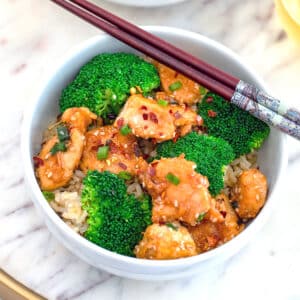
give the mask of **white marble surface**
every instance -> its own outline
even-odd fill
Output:
[[[29,287],[50,299],[144,299],[230,299],[300,299],[300,224],[298,215],[300,210],[299,176],[300,164],[300,143],[289,138],[289,163],[284,194],[278,196],[278,203],[268,223],[252,242],[237,255],[226,263],[197,276],[183,280],[153,283],[123,279],[100,271],[84,263],[58,243],[47,229],[25,193],[20,151],[20,127],[24,109],[35,93],[42,75],[60,56],[74,45],[100,32],[45,0],[0,0],[0,81],[1,95],[0,128],[0,267]],[[174,26],[195,31],[220,41],[234,50],[253,66],[272,88],[273,94],[300,108],[299,84],[300,64],[300,51],[286,37],[277,21],[272,0],[192,0],[169,7],[148,9],[123,7],[98,0],[103,6],[138,24],[147,25],[154,24]]]

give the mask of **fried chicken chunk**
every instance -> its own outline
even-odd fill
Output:
[[[233,190],[231,201],[235,202],[235,206],[237,206],[236,211],[239,216],[244,219],[253,218],[257,215],[259,211],[263,206],[265,202],[267,193],[267,180],[264,174],[263,174],[257,169],[248,169],[250,170],[243,171],[239,177],[236,185]]]
[[[195,244],[190,234],[186,228],[182,226],[178,223],[171,223],[166,225],[154,224],[148,226],[144,234],[143,238],[140,242],[135,248],[135,253],[136,257],[140,258],[153,259],[173,259],[192,256],[197,254]]]
[[[202,125],[202,119],[195,112],[188,108],[177,105],[169,105],[163,106],[158,104],[156,100],[144,98],[140,93],[129,97],[125,105],[114,124],[119,129],[126,125],[130,127],[134,135],[146,139],[152,138],[159,142],[172,139],[178,134],[180,135],[184,135],[191,131],[193,125]]]
[[[183,221],[191,225],[195,225],[200,214],[206,213],[210,207],[210,195],[208,189],[209,184],[207,178],[194,171],[196,166],[194,162],[188,161],[182,155],[175,158],[163,158],[155,161],[148,165],[142,166],[139,173],[139,177],[143,185],[151,196],[153,201],[152,216],[153,223],[168,222],[178,220]]]
[[[63,186],[67,184],[71,178],[80,161],[83,150],[85,137],[84,134],[88,125],[98,117],[87,109],[82,107],[83,108],[73,108],[67,109],[61,117],[61,121],[65,122],[68,128],[70,138],[65,144],[66,149],[53,153],[53,147],[59,143],[58,135],[56,135],[46,142],[43,146],[40,153],[37,157],[42,161],[36,169],[37,178],[39,178],[40,184],[42,190],[52,190]]]
[[[135,136],[131,134],[122,135],[119,130],[111,125],[108,125],[88,131],[85,136],[86,140],[86,144],[84,148],[82,159],[79,167],[85,172],[89,170],[94,170],[103,171],[107,170],[117,174],[122,171],[128,172],[135,175],[139,164],[143,162]],[[108,147],[108,157],[102,160],[97,158],[97,152],[99,147],[105,146],[106,144]]]
[[[174,98],[179,104],[186,104],[191,105],[199,101],[201,97],[200,92],[200,86],[195,82],[174,70],[160,63],[155,63],[158,70],[161,81],[162,87],[165,92],[167,96]],[[171,87],[174,86],[175,90]],[[175,88],[177,84],[178,88]]]
[[[227,196],[221,194],[216,197],[215,202],[215,209],[219,210],[220,213],[223,217],[223,219],[211,219],[209,212],[200,223],[195,226],[188,226],[188,229],[192,236],[196,244],[197,249],[198,253],[205,252],[214,248],[230,240],[244,229],[244,224],[239,225],[238,218],[231,205]]]

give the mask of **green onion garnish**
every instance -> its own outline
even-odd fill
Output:
[[[165,225],[170,228],[176,231],[178,230],[178,226],[177,228],[174,224],[170,223],[166,223]]]
[[[51,147],[50,153],[53,155],[60,151],[64,152],[68,149],[67,148],[64,142],[57,142],[57,144],[56,142],[52,148]]]
[[[168,101],[162,99],[158,99],[157,102],[158,104],[164,107],[165,107],[169,104]]]
[[[201,222],[204,218],[206,213],[203,213],[199,215],[197,219],[197,222]]]
[[[60,142],[62,142],[70,139],[68,128],[63,124],[57,127],[57,135]]]
[[[97,159],[99,160],[103,160],[107,158],[108,156],[109,150],[109,146],[102,146],[98,148],[97,155]]]
[[[169,173],[166,175],[166,179],[170,182],[175,185],[178,185],[180,183],[180,179],[178,177],[171,173]]]
[[[129,180],[132,179],[132,175],[128,172],[126,171],[121,171],[118,173],[118,177],[125,180]]]
[[[124,125],[122,128],[121,126],[120,133],[125,136],[129,134],[129,132],[130,134],[132,130],[131,129],[128,125],[129,124]]]
[[[54,200],[55,196],[53,192],[46,191],[42,191],[42,193],[45,198],[48,202],[50,202]]]
[[[173,83],[169,86],[169,90],[172,91],[172,92],[177,90],[181,88],[182,86],[182,85],[181,81],[177,81]]]
[[[204,96],[207,92],[207,89],[202,86],[200,86],[199,89],[200,95]]]

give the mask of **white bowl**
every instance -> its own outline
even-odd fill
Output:
[[[206,268],[224,261],[243,247],[260,229],[270,213],[275,202],[275,198],[287,161],[284,136],[276,130],[272,129],[269,137],[260,151],[258,159],[261,170],[267,176],[269,184],[268,198],[264,207],[259,214],[243,232],[227,243],[211,251],[192,257],[174,260],[153,261],[123,256],[104,249],[90,242],[74,232],[62,221],[45,200],[39,188],[34,172],[32,158],[40,149],[42,133],[50,122],[54,120],[58,113],[58,101],[61,91],[74,77],[82,66],[96,55],[102,52],[116,52],[120,51],[133,52],[137,51],[106,35],[101,35],[88,40],[77,47],[63,59],[61,63],[49,77],[41,88],[41,91],[26,114],[24,121],[22,136],[22,150],[25,169],[25,177],[34,203],[41,214],[51,232],[73,253],[94,267],[102,269],[117,275],[136,279],[161,280],[178,278],[200,272],[205,272]],[[231,51],[220,44],[198,34],[178,29],[153,26],[145,29],[199,57],[208,62],[237,76],[242,79],[255,85],[264,90],[265,86],[258,76]]]
[[[170,5],[186,1],[187,0],[106,0],[106,1],[115,3],[127,6],[146,7],[156,7]]]

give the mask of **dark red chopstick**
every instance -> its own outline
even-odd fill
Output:
[[[76,5],[66,0],[51,0],[74,14],[106,32],[118,39],[150,57],[159,61],[181,73],[223,97],[229,101],[234,93],[235,89],[227,86],[222,83],[195,69],[188,65],[183,63],[170,55],[158,49],[122,30],[102,20],[98,17]]]
[[[99,7],[94,4],[89,2],[85,0],[70,0],[70,1],[79,5],[85,9],[89,11],[114,25],[123,30],[157,48],[161,50],[188,65],[192,66],[201,72],[231,88],[235,89],[240,79],[237,78],[215,67],[180,49],[169,43],[150,33],[146,32],[140,28]]]

